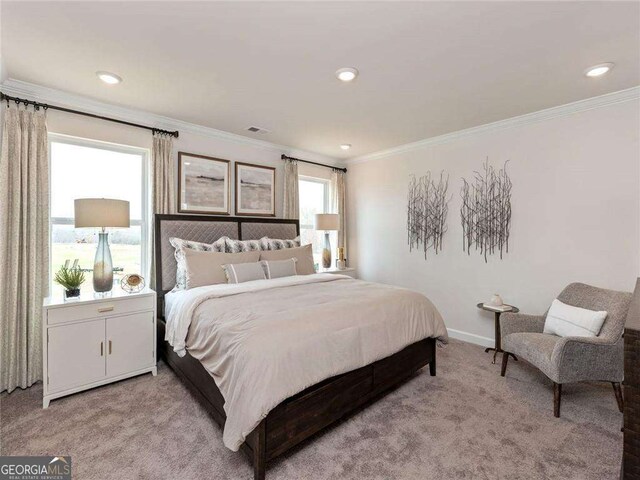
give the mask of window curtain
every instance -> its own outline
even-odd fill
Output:
[[[344,248],[345,258],[347,258],[347,247],[346,242],[347,238],[346,221],[346,192],[345,171],[333,169],[331,179],[331,187],[332,199],[331,203],[332,213],[338,213],[340,216],[340,222],[339,229],[337,233],[337,246]]]
[[[48,295],[49,273],[49,166],[47,130],[45,112],[11,105],[5,110],[2,131],[2,147],[0,157],[0,391],[12,391],[17,387],[26,388],[42,378],[42,301]]]
[[[298,162],[294,160],[284,159],[284,200],[283,215],[285,219],[299,219],[299,187],[298,166]]]
[[[152,159],[152,196],[153,200],[152,209],[152,214],[168,214],[175,213],[176,209],[176,191],[175,168],[172,152],[173,146],[173,137],[165,134],[154,131],[153,136]],[[151,250],[150,287],[155,289],[155,248],[154,233],[155,229],[152,224],[150,236],[152,248]]]
[[[176,205],[176,198],[175,167],[172,156],[173,140],[172,136],[154,132],[153,139],[152,162],[153,178],[152,182],[153,188],[153,213],[160,213],[164,214],[175,213]]]

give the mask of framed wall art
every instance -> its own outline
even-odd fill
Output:
[[[178,152],[178,211],[182,213],[199,213],[228,215],[230,211],[230,162],[226,160],[183,152]]]
[[[235,162],[235,205],[236,215],[257,216],[275,216],[275,175],[276,169],[271,167]]]

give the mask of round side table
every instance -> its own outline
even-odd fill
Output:
[[[495,333],[495,347],[491,348],[486,348],[485,353],[492,351],[494,351],[492,364],[496,364],[496,356],[498,352],[502,353],[503,351],[501,347],[501,338],[500,317],[501,313],[518,313],[519,309],[515,306],[511,306],[511,310],[503,312],[493,310],[485,307],[483,303],[478,303],[477,307],[482,310],[494,313]],[[506,353],[515,359],[514,360],[518,360],[516,356],[511,353]]]

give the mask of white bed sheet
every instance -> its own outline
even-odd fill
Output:
[[[287,398],[327,378],[356,369],[391,355],[424,338],[434,337],[447,342],[447,331],[439,312],[424,295],[406,289],[356,280],[344,275],[315,274],[228,285],[216,285],[172,293],[167,304],[167,323],[166,338],[179,355],[184,355],[185,349],[207,369],[224,397],[227,420],[224,427],[223,442],[229,449],[237,451],[247,436],[272,409]]]

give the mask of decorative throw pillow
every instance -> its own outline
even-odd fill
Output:
[[[607,311],[594,311],[572,306],[565,304],[555,298],[547,314],[543,331],[545,333],[554,334],[563,337],[571,336],[582,337],[597,337],[607,316]]]
[[[229,253],[209,251],[199,251],[188,249],[184,249],[184,260],[186,269],[185,276],[185,288],[189,289],[201,286],[227,283],[223,265],[232,263],[237,264],[241,264],[253,262],[257,262],[259,258],[260,252],[251,252]]]
[[[186,249],[198,251],[202,251],[225,252],[225,241],[227,237],[222,237],[213,243],[211,244],[181,239],[176,237],[172,237],[168,239],[170,243],[175,249],[174,255],[177,262],[176,273],[176,284],[175,289],[185,289],[186,287],[184,252]]]
[[[260,252],[260,261],[271,261],[291,259],[293,258],[297,259],[296,266],[297,275],[307,275],[316,273],[315,271],[313,255],[311,243],[301,247],[289,248],[279,250],[265,251]]]
[[[278,250],[290,248],[300,247],[301,244],[299,236],[293,239],[273,239],[266,237],[261,238],[260,241],[262,246],[262,250]]]
[[[256,280],[262,280],[266,279],[265,272],[260,262],[256,262],[254,263],[249,263],[231,264],[223,265],[223,268],[226,274],[228,283],[235,284]]]
[[[296,258],[292,258],[284,260],[276,260],[270,261],[262,260],[261,262],[265,272],[267,279],[272,279],[284,277],[297,275],[296,268]]]
[[[260,240],[237,240],[226,238],[225,242],[226,244],[226,251],[232,253],[244,252],[251,251],[259,251],[263,249],[262,244]]]

